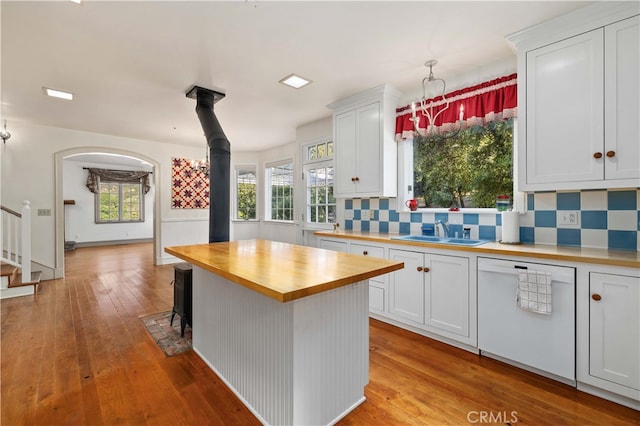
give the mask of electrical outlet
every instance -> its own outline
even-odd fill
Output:
[[[346,220],[353,220],[354,216],[354,211],[350,209],[346,210],[344,215]]]
[[[40,216],[51,216],[51,209],[37,209],[37,215]]]
[[[566,211],[562,210],[557,212],[557,227],[579,227],[579,223],[580,213],[579,211]]]

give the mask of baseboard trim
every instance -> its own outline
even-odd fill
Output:
[[[77,242],[75,245],[76,248],[88,247],[101,246],[118,245],[131,244],[145,243],[149,243],[153,242],[153,238],[149,238],[145,239],[139,239],[117,240],[102,241],[84,242]]]

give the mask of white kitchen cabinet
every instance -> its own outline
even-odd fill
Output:
[[[369,279],[369,307],[371,312],[378,313],[384,313],[386,304],[386,294],[387,290],[386,279],[386,275],[382,275]],[[385,258],[384,253],[384,248],[380,246],[353,243],[349,243],[349,253],[365,256],[370,256],[380,258]]]
[[[421,327],[432,333],[469,344],[475,344],[475,336],[470,336],[470,314],[476,312],[475,299],[471,302],[472,286],[469,275],[469,259],[464,257],[441,255],[404,250],[390,249],[389,254],[390,259],[405,262],[405,268],[391,274],[389,279],[390,303],[389,313],[410,321],[411,324]]]
[[[404,262],[404,269],[399,270],[390,274],[389,283],[390,296],[389,297],[389,313],[397,316],[409,321],[415,325],[424,325],[424,297],[425,293],[424,278],[424,253],[403,250],[389,249],[389,260],[400,261]]]
[[[385,258],[385,250],[383,246],[372,244],[363,244],[345,241],[341,241],[332,239],[321,238],[318,242],[319,248],[330,250],[337,251],[366,256],[371,256],[381,258]],[[380,314],[384,314],[387,306],[387,274],[369,279],[369,304],[370,312]]]
[[[400,93],[388,86],[383,85],[341,100],[328,105],[334,111],[335,187],[335,197],[395,197],[397,193],[397,147],[395,141],[395,110]]]
[[[589,375],[640,391],[640,278],[636,277],[601,273],[590,273],[590,302]]]
[[[640,16],[636,16],[605,27],[605,146],[604,151],[605,179],[609,181],[616,180],[634,179],[638,185],[640,177],[640,41]]]
[[[619,4],[613,7],[597,5],[560,20],[553,20],[509,37],[518,47],[518,188],[522,191],[637,187],[640,181],[640,119],[639,59],[640,44],[638,4]]]

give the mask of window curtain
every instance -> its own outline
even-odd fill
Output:
[[[515,117],[517,112],[517,74],[506,76],[470,87],[445,94],[446,99],[449,100],[449,108],[437,117],[434,124],[435,128],[447,131],[454,129],[459,118],[461,105],[464,112],[464,124],[468,127],[475,125],[484,125],[489,122],[502,120]],[[400,141],[414,138],[414,124],[411,120],[412,116],[411,104],[396,110],[396,141]],[[433,115],[434,115],[445,106],[445,102],[437,97],[427,100],[427,103],[434,101]],[[419,129],[425,129],[427,125],[427,120],[420,110],[420,108],[416,108],[416,114],[420,119]]]
[[[88,174],[86,186],[92,193],[99,193],[99,183],[101,179],[104,182],[137,183],[141,183],[144,194],[148,193],[150,189],[149,174],[152,172],[140,171],[132,171],[116,170],[93,168],[87,168]]]

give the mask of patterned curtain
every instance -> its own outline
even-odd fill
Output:
[[[517,73],[507,76],[492,80],[470,87],[444,94],[449,102],[449,108],[440,114],[435,121],[434,126],[445,131],[451,130],[459,119],[460,107],[463,106],[464,116],[464,122],[467,127],[475,125],[484,125],[489,122],[515,117],[517,113]],[[414,138],[414,124],[412,120],[412,110],[411,105],[396,109],[396,141],[400,141]],[[445,102],[433,97],[426,102],[434,101],[434,115],[444,106]],[[415,114],[420,118],[420,127],[427,127],[427,121],[418,107]]]
[[[152,172],[140,171],[132,171],[116,170],[93,168],[87,168],[88,174],[86,186],[92,193],[98,193],[99,190],[98,185],[100,180],[104,182],[138,183],[142,184],[144,194],[147,194],[151,188],[149,180],[149,174]]]

